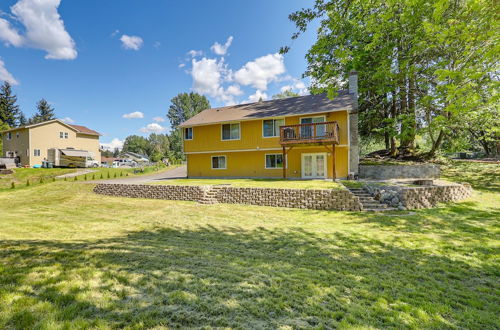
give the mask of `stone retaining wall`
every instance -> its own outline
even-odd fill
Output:
[[[345,189],[282,189],[260,188],[224,187],[214,187],[216,194],[216,200],[221,203],[261,205],[269,206],[325,210],[341,210],[356,211],[361,210],[361,205],[358,198]]]
[[[185,186],[163,185],[158,185],[110,184],[98,184],[93,188],[95,193],[104,195],[137,198],[144,198],[157,199],[174,200],[197,201],[202,199],[207,189],[205,186]]]
[[[463,183],[461,184],[454,184],[416,187],[394,186],[388,186],[368,185],[364,187],[374,198],[388,205],[402,209],[415,209],[430,208],[435,206],[439,203],[458,201],[470,197],[472,193],[472,189],[469,183]]]
[[[440,166],[433,164],[423,164],[421,165],[359,165],[359,178],[364,179],[385,180],[394,179],[419,178],[424,179],[429,178],[439,178],[440,174]]]
[[[355,196],[346,189],[281,189],[259,188],[245,188],[222,186],[190,186],[168,185],[133,185],[111,184],[97,184],[94,189],[95,193],[112,196],[120,196],[124,197],[175,200],[197,201],[203,203],[216,203],[245,204],[280,207],[325,210],[339,210],[358,211],[362,209],[359,198]]]

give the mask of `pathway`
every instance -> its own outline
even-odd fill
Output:
[[[60,175],[55,177],[56,179],[73,178],[73,177],[88,174],[94,172],[96,172],[96,170],[92,170],[88,169],[86,170],[78,170],[75,172],[70,173],[62,175]]]
[[[187,178],[187,167],[184,165],[168,170],[157,173],[151,174],[120,178],[115,179],[101,180],[87,181],[84,183],[102,183],[125,184],[139,184],[150,183],[156,181],[166,180],[170,179]]]

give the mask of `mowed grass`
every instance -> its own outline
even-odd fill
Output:
[[[342,185],[336,182],[329,180],[294,180],[272,179],[173,179],[158,181],[150,184],[171,185],[229,185],[233,187],[264,188],[280,188],[303,189],[345,189]]]
[[[92,194],[90,185],[57,182],[25,188],[0,192],[0,328],[37,329],[187,328],[208,327],[239,328],[460,328],[495,329],[499,324],[500,287],[499,246],[499,196],[489,188],[476,190],[472,198],[461,203],[444,205],[435,209],[383,214],[304,210],[238,205],[203,205],[187,202],[117,198]],[[452,174],[453,179],[462,180],[460,176]],[[490,171],[477,164],[478,170]]]

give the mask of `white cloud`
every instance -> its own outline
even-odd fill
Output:
[[[224,55],[226,54],[228,49],[232,43],[233,39],[233,36],[229,36],[225,44],[223,45],[222,45],[217,42],[216,42],[212,45],[210,49],[216,54],[219,55]]]
[[[199,50],[190,50],[188,53],[190,56],[194,58],[195,57],[201,56],[203,55],[203,51]]]
[[[153,120],[153,121],[158,122],[163,122],[166,120],[162,117],[156,116],[158,117],[154,117]]]
[[[304,82],[301,81],[297,79],[291,78],[293,80],[292,84],[285,85],[280,88],[280,90],[282,93],[286,91],[292,91],[297,93],[300,95],[307,95],[309,92]]]
[[[6,45],[12,45],[18,47],[22,45],[24,41],[22,36],[18,33],[18,31],[11,27],[10,23],[7,20],[0,18],[0,40],[4,40]]]
[[[161,47],[161,42],[157,41],[155,41],[153,45],[153,47],[157,49]]]
[[[20,0],[10,9],[16,18],[23,24],[26,30],[24,40],[21,44],[17,36],[12,35],[12,28],[10,31],[4,30],[3,36],[5,39],[5,31],[10,37],[10,41],[14,46],[16,41],[18,46],[23,45],[44,50],[47,52],[46,59],[64,59],[69,60],[77,58],[77,52],[74,41],[65,29],[64,23],[57,10],[60,4],[60,0]],[[3,29],[5,29],[5,23],[3,23]]]
[[[237,83],[247,86],[249,85],[260,90],[267,90],[267,85],[271,82],[277,80],[281,74],[285,73],[286,69],[285,68],[283,56],[277,53],[275,54],[269,54],[258,58],[253,61],[248,62],[239,70],[234,73],[234,78]]]
[[[156,123],[150,123],[152,124],[148,124],[146,127],[142,127],[139,131],[145,133],[159,133],[163,132],[167,130],[167,128],[163,127],[160,125]]]
[[[118,34],[119,34],[120,31],[117,29],[116,30],[112,32],[110,36],[113,37],[114,37]]]
[[[182,68],[186,66],[186,64],[185,63],[181,63],[177,66],[180,68]]]
[[[226,89],[222,86],[222,82],[230,80],[231,71],[227,69],[223,59],[219,60],[215,59],[208,59],[204,57],[200,60],[192,59],[192,68],[191,73],[193,80],[193,90],[198,93],[208,95],[228,105],[235,103],[234,97],[243,93],[237,84],[230,86]]]
[[[13,85],[17,85],[19,84],[18,82],[8,70],[6,69],[5,64],[0,58],[0,79],[1,81],[5,81]]]
[[[67,124],[74,124],[75,122],[72,118],[68,117],[63,117],[65,118],[61,118],[60,120]]]
[[[133,112],[126,114],[123,115],[122,118],[129,119],[137,119],[144,118],[144,114],[143,113],[139,111],[134,111],[136,112]]]
[[[110,150],[114,150],[117,148],[121,150],[123,147],[124,141],[117,138],[113,138],[111,142],[107,143],[102,143],[100,144],[103,149]]]
[[[138,50],[142,47],[143,43],[143,39],[141,37],[137,36],[133,36],[125,35],[125,34],[120,37],[120,39],[122,43],[122,47],[125,49]]]
[[[248,97],[248,98],[245,103],[251,103],[260,101],[262,98],[262,100],[266,100],[268,99],[268,95],[266,93],[259,90],[256,90],[256,92]]]

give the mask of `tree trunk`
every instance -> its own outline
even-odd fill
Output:
[[[429,157],[431,158],[435,156],[436,152],[440,147],[445,135],[443,130],[441,130],[436,140],[433,144],[431,149],[428,154]]]
[[[397,115],[396,96],[396,94],[394,90],[392,93],[392,97],[391,116],[394,120],[393,124],[394,126],[395,122]],[[396,140],[394,134],[391,134],[390,141],[390,153],[391,157],[395,157],[397,154]]]

